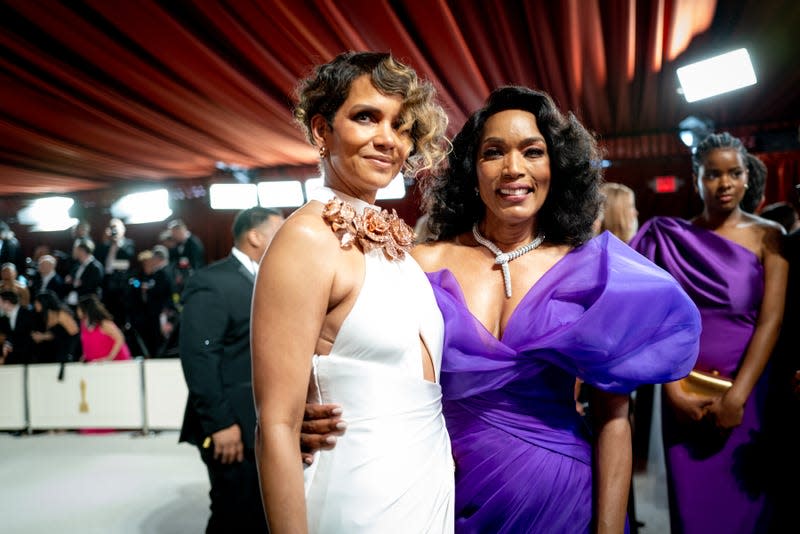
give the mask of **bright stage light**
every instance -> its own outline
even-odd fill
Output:
[[[37,199],[31,202],[30,205],[20,210],[17,215],[18,220],[21,224],[32,225],[31,231],[62,231],[68,229],[78,222],[78,219],[72,218],[69,214],[69,210],[74,203],[74,199],[67,197],[47,197]]]
[[[290,207],[296,207],[301,206],[304,202],[303,190],[300,182],[295,180],[289,181],[279,181],[261,182],[257,184],[259,204],[263,207],[271,208]]]
[[[256,206],[258,203],[257,188],[255,184],[212,184],[209,189],[210,204],[211,208],[216,210],[231,209],[247,209]]]
[[[742,48],[737,50],[694,63],[677,69],[677,74],[687,102],[693,102],[752,85],[758,82],[748,53],[746,49]]]
[[[156,190],[138,193],[134,193],[123,196],[111,205],[110,210],[111,215],[124,221],[128,224],[137,224],[163,221],[172,215],[172,211],[169,206],[169,195],[165,188]]]

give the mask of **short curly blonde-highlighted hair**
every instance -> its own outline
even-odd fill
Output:
[[[404,165],[404,173],[411,176],[421,173],[435,173],[446,159],[450,145],[445,135],[448,122],[447,114],[436,101],[436,90],[430,82],[420,79],[413,69],[395,59],[388,53],[350,51],[338,55],[332,61],[317,66],[311,75],[300,82],[296,90],[297,104],[293,112],[296,121],[301,125],[308,140],[315,145],[311,129],[311,121],[315,115],[322,115],[330,126],[333,122],[334,116],[348,96],[353,81],[363,75],[368,75],[376,89],[387,95],[398,95],[403,99],[402,115],[404,124],[411,123],[412,151]]]

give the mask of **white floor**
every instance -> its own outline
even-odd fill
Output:
[[[656,384],[653,401],[653,416],[650,435],[647,467],[644,472],[634,474],[634,490],[637,519],[645,525],[639,528],[639,534],[670,534],[667,485],[662,443],[661,424],[661,395],[660,386]]]
[[[7,534],[51,534],[55,532],[66,534],[202,534],[208,518],[208,484],[206,471],[195,448],[187,444],[177,444],[178,432],[171,431],[146,436],[125,432],[103,435],[85,435],[70,433],[14,436],[0,432],[0,532]],[[663,468],[658,467],[659,447],[651,448],[650,458],[655,460],[645,473],[636,474],[634,483],[638,516],[645,526],[639,529],[640,534],[669,534]]]
[[[24,435],[18,437],[0,433],[0,531],[7,534],[97,533],[110,534],[181,534],[202,533],[208,518],[208,484],[206,472],[195,447],[177,443],[178,432],[164,432],[156,435],[144,436],[124,432],[104,435],[82,435],[73,433]]]

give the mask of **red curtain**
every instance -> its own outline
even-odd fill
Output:
[[[290,118],[291,94],[296,82],[315,65],[346,49],[392,51],[437,85],[454,133],[494,86],[521,83],[548,91],[563,108],[575,111],[591,129],[605,136],[670,130],[685,111],[674,88],[672,64],[689,45],[711,27],[717,0],[507,0],[487,2],[482,0],[270,0],[179,2],[140,0],[135,2],[31,0],[3,0],[0,11],[0,195],[65,191],[176,178],[201,178],[213,174],[216,162],[263,168],[314,163],[316,156]],[[727,32],[750,26],[727,23]]]

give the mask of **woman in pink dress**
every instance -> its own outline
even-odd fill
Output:
[[[96,296],[92,294],[81,298],[78,305],[77,312],[80,323],[80,333],[83,352],[83,361],[87,362],[131,360],[131,354],[121,330],[115,324],[112,316]]]

